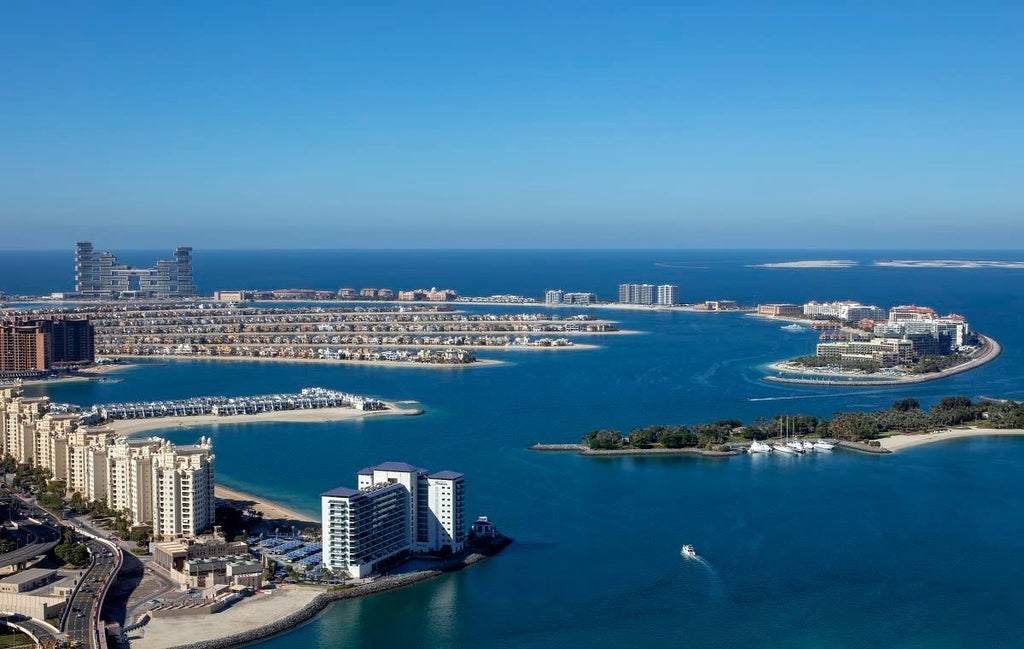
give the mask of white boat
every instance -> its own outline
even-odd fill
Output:
[[[794,332],[800,332],[807,331],[807,328],[797,323],[790,323],[792,324],[782,326],[780,327],[782,330]]]
[[[773,450],[779,452],[789,454],[795,454],[798,452],[790,446],[783,444],[773,444],[772,446]]]
[[[791,441],[786,443],[786,446],[790,448],[795,452],[801,454],[805,452],[803,444],[799,441]]]
[[[813,445],[816,450],[830,451],[834,449],[834,444],[827,442],[823,440],[819,439]]]
[[[695,550],[693,545],[687,544],[682,546],[681,555],[687,558],[696,558],[697,554]]]
[[[764,442],[758,440],[754,440],[748,449],[748,453],[768,453],[772,452],[772,447],[768,444]]]
[[[806,440],[802,442],[803,448],[806,451],[812,451],[816,448],[815,447],[814,443]]]

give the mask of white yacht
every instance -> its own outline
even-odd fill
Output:
[[[786,446],[792,449],[795,453],[799,453],[801,454],[805,452],[804,448],[803,443],[797,440],[786,442]]]
[[[804,440],[802,443],[803,449],[806,451],[811,451],[815,450],[815,446],[812,442]]]
[[[687,558],[692,559],[697,557],[697,554],[695,550],[693,545],[687,544],[682,546],[681,555]]]
[[[780,443],[776,443],[771,445],[774,451],[790,454],[796,454],[797,452],[795,449],[785,444]]]
[[[819,439],[813,445],[816,450],[830,451],[834,449],[834,444],[827,442],[823,439]]]
[[[769,453],[773,451],[772,447],[768,444],[764,442],[758,440],[754,440],[748,449],[748,453],[754,454],[755,453]]]
[[[807,328],[797,323],[793,323],[788,325],[783,326],[779,327],[783,330],[794,332],[798,332],[807,331]]]

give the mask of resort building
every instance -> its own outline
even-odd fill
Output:
[[[619,284],[619,303],[624,304],[650,305],[654,304],[656,292],[656,286],[649,284]]]
[[[401,301],[452,301],[458,298],[458,293],[452,289],[441,289],[431,288],[430,290],[422,289],[418,289],[407,291],[399,291],[397,300]]]
[[[21,317],[0,321],[0,374],[15,375],[46,371],[53,368],[94,362],[95,336],[94,328],[87,317],[73,316],[46,316],[42,317]]]
[[[386,462],[358,471],[357,489],[342,487],[321,494],[322,516],[323,562],[329,569],[346,571],[354,578],[367,577],[401,561],[412,553],[431,552],[459,552],[465,547],[466,535],[464,509],[464,478],[462,474],[448,471],[429,474],[427,470],[399,462]]]
[[[736,301],[732,300],[707,300],[701,304],[694,306],[694,310],[705,311],[735,311],[740,309]]]
[[[118,263],[116,258],[111,252],[95,252],[91,242],[77,242],[75,250],[75,266],[76,292],[85,297],[107,298],[130,297],[155,297],[162,298],[195,296],[197,291],[193,281],[191,247],[177,247],[169,260],[158,260],[152,268],[138,268]]]
[[[873,320],[886,320],[886,312],[879,307],[872,305],[864,305],[855,301],[843,301],[823,303],[812,301],[803,305],[803,315],[812,318],[832,318],[844,321],[858,322],[864,319]]]
[[[915,356],[914,344],[910,341],[902,339],[875,338],[868,341],[842,341],[819,343],[816,349],[816,356],[823,358],[840,361],[863,360],[876,362],[883,366],[889,366],[912,362]]]
[[[774,317],[798,317],[804,314],[803,306],[794,304],[780,303],[776,304],[759,304],[757,307],[757,313],[760,315]]]
[[[679,304],[679,289],[677,285],[665,284],[657,286],[657,304],[662,305],[673,306]]]
[[[551,290],[546,292],[545,297],[545,304],[550,305],[568,304],[571,305],[589,305],[597,303],[597,298],[596,294],[588,292],[565,292],[561,290]]]

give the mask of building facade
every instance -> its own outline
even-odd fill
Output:
[[[619,284],[619,303],[626,304],[651,305],[655,303],[656,287],[650,284]]]
[[[96,252],[91,242],[77,242],[75,250],[75,266],[76,292],[85,297],[154,297],[163,298],[196,296],[197,290],[193,282],[192,247],[178,247],[173,251],[171,260],[158,260],[152,268],[138,268],[118,263],[117,259],[111,252]]]
[[[679,304],[679,289],[677,285],[666,284],[657,286],[657,305],[673,306]]]
[[[93,363],[95,355],[95,334],[93,326],[87,317],[58,315],[41,317],[20,317],[0,321],[0,373],[13,374],[46,371],[56,367]]]
[[[322,535],[324,564],[330,569],[347,571],[353,578],[362,578],[376,573],[414,553],[447,551],[458,552],[465,548],[464,479],[463,474],[447,471],[430,474],[424,469],[400,462],[387,462],[376,466],[363,469],[357,473],[357,489],[341,487],[322,494]]]

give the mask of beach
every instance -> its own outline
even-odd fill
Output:
[[[310,516],[296,511],[251,494],[220,485],[215,485],[215,497],[219,499],[244,502],[254,509],[262,513],[265,520],[300,521],[319,525],[320,521]]]
[[[422,414],[422,410],[418,408],[403,407],[393,402],[384,402],[386,406],[385,410],[365,411],[349,407],[336,407],[284,410],[252,414],[224,416],[218,415],[204,415],[115,420],[96,427],[109,429],[126,436],[154,430],[185,429],[222,424],[238,424],[268,422],[322,423],[370,417],[391,416],[399,415],[408,416]]]
[[[192,355],[110,355],[108,356],[116,359],[153,360],[200,361],[223,362],[244,362],[257,363],[261,362],[310,364],[325,365],[352,365],[386,367],[406,367],[444,369],[460,369],[472,367],[490,367],[504,364],[504,361],[488,359],[478,359],[471,363],[424,363],[409,361],[385,361],[373,360],[369,361],[353,360],[274,357],[226,356]]]
[[[1024,435],[1024,429],[995,429],[972,426],[961,429],[949,429],[928,433],[895,435],[879,439],[881,446],[891,451],[896,451],[917,446],[954,439],[991,436],[1015,436]]]

